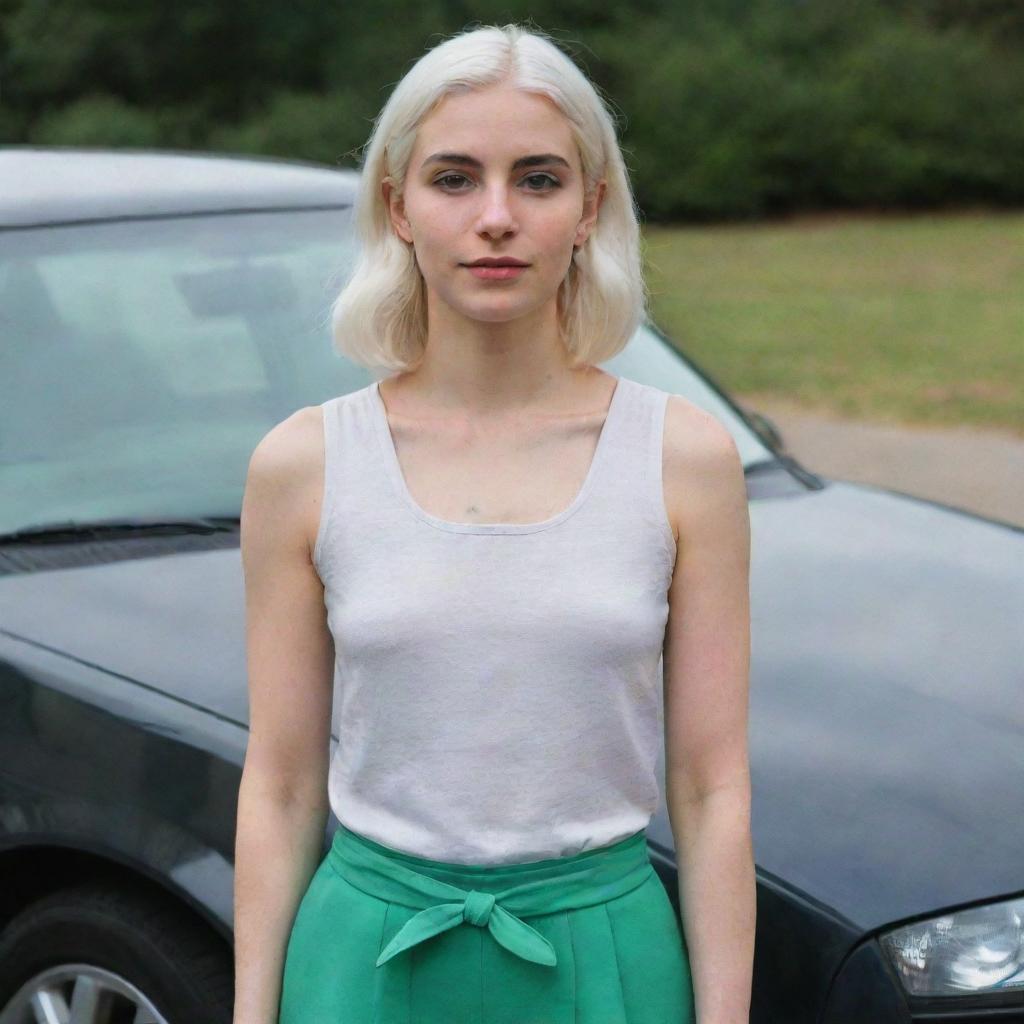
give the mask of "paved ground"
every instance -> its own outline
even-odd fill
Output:
[[[807,410],[777,399],[739,395],[739,402],[770,417],[781,433],[787,449],[807,467],[826,476],[879,485],[963,507],[982,514],[1024,525],[1024,439],[1013,434],[967,427],[942,429],[875,424]]]

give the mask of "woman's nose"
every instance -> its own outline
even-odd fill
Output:
[[[516,228],[515,218],[511,208],[510,199],[507,188],[503,185],[497,185],[486,190],[483,208],[480,213],[478,221],[478,230],[493,235],[502,235]]]

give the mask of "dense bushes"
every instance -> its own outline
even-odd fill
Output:
[[[538,26],[562,42],[599,85],[621,118],[623,142],[645,216],[650,220],[746,217],[799,209],[867,205],[930,206],[969,202],[1019,204],[1024,197],[1024,7],[1009,0],[705,0],[684,5],[666,0],[640,0],[626,7],[588,3],[466,4],[440,0],[323,4],[309,0],[245,0],[232,6],[185,0],[170,6],[111,0],[0,0],[0,137],[4,142],[194,148],[277,154],[353,166],[386,94],[424,47],[473,24],[517,20]]]
[[[978,36],[958,27],[941,32],[888,16],[866,21],[838,47],[829,49],[828,26],[757,25],[758,33],[724,26],[703,38],[645,34],[658,60],[636,66],[638,73],[622,71],[612,94],[629,115],[634,174],[649,218],[752,215],[802,208],[875,205],[932,206],[971,201],[1019,203],[1024,197],[1024,66],[1016,54],[998,54]]]

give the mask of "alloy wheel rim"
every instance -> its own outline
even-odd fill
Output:
[[[53,965],[31,977],[0,1011],[0,1024],[169,1024],[142,991],[122,976],[103,968],[83,963]]]

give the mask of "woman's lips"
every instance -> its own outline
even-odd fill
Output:
[[[503,266],[476,266],[470,265],[466,267],[477,277],[486,280],[504,280],[516,278],[527,269],[527,266],[515,266],[511,265]]]

